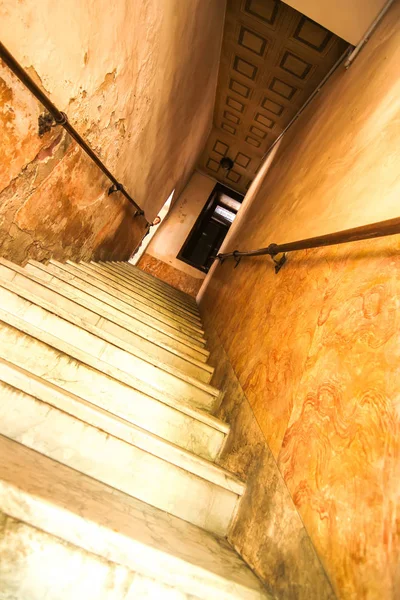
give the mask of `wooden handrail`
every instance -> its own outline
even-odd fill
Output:
[[[284,253],[280,261],[276,261],[276,273],[282,267],[286,259],[285,253],[294,251],[328,246],[393,235],[400,234],[400,217],[391,219],[371,224],[340,231],[333,233],[283,244],[277,244],[273,243],[266,247],[250,251],[240,251],[236,250],[232,252],[218,254],[215,258],[220,260],[221,263],[227,259],[232,257],[238,263],[242,257],[268,255],[273,258],[279,254]]]

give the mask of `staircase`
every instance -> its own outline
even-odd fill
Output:
[[[127,263],[39,263],[32,260],[23,268],[0,258],[0,384],[2,395],[0,406],[0,600],[76,600],[191,599],[218,600],[242,598],[250,600],[270,598],[261,583],[225,540],[245,489],[244,483],[216,464],[229,432],[229,426],[212,416],[222,399],[222,392],[210,384],[214,370],[207,363],[209,353],[195,300]]]

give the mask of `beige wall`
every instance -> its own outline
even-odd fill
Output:
[[[357,45],[359,41],[384,5],[386,4],[387,0],[335,0],[333,3],[332,0],[285,0],[285,3],[299,11],[352,44]]]
[[[153,220],[173,188],[178,195],[190,176],[211,126],[225,5],[225,1],[203,0],[152,0],[137,2],[118,0],[111,5],[104,0],[71,0],[67,3],[29,0],[17,3],[11,0],[0,0],[0,38],[89,142],[134,198],[145,210],[148,220]],[[20,262],[30,258],[80,258],[101,257],[128,258],[144,232],[144,220],[133,220],[131,210],[119,193],[107,198],[108,182],[58,126],[40,140],[37,134],[37,118],[42,109],[5,66],[0,66],[0,104],[2,169],[0,175],[0,254]]]
[[[216,184],[215,180],[201,173],[196,171],[191,178],[189,182],[177,200],[173,205],[169,213],[157,232],[152,241],[147,249],[147,254],[197,279],[204,279],[205,274],[199,270],[194,268],[182,261],[176,258],[197,219],[213,189]]]
[[[400,597],[399,557],[400,553],[400,376],[399,363],[400,235],[380,239],[293,253],[277,276],[269,257],[245,258],[235,270],[233,260],[217,265],[202,295],[201,310],[208,315],[209,327],[218,333],[302,520],[338,597],[343,600],[394,600]],[[400,178],[400,2],[395,3],[349,71],[340,69],[285,136],[253,200],[230,231],[226,249],[252,249],[340,230],[399,216]],[[271,526],[267,545],[250,543],[245,528],[235,542],[247,548],[256,565],[265,548],[282,534]],[[266,486],[274,476],[273,472],[266,476]],[[310,592],[308,598],[321,598]]]

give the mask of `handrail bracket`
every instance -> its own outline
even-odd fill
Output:
[[[275,267],[275,273],[278,274],[281,269],[285,263],[286,263],[287,259],[286,253],[283,253],[280,259],[277,260],[274,255],[271,254],[271,257],[274,263]]]

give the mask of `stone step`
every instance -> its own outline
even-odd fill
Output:
[[[178,407],[174,407],[143,397],[139,407],[137,400],[129,406],[124,406],[124,398],[114,404],[101,399],[95,404],[85,399],[85,394],[81,397],[0,357],[0,380],[7,384],[48,404],[61,408],[67,413],[118,436],[118,430],[126,431],[132,436],[138,430],[163,439],[198,456],[214,462],[221,452],[229,432],[229,425],[205,413],[194,410],[187,414]]]
[[[159,310],[168,317],[175,318],[179,318],[183,323],[188,325],[203,332],[201,320],[199,314],[194,314],[178,306],[172,301],[168,299],[157,297],[151,292],[149,292],[144,284],[140,284],[132,283],[128,277],[115,272],[110,266],[103,265],[93,262],[88,263],[80,262],[76,266],[83,266],[99,275],[107,279],[106,280],[123,287],[125,293],[132,296],[136,300],[155,310]]]
[[[108,261],[109,262],[99,261],[101,262],[91,261],[92,264],[96,264],[111,269],[113,272],[129,279],[129,281],[137,286],[144,287],[147,291],[160,298],[171,301],[198,317],[200,313],[198,306],[191,296],[182,297],[170,292],[168,288],[166,289],[156,285],[151,282],[139,278],[129,269],[124,268],[121,264]]]
[[[110,264],[117,265],[133,276],[140,278],[141,281],[146,281],[147,285],[160,289],[165,293],[168,293],[184,300],[187,304],[198,308],[198,306],[195,298],[184,292],[174,287],[150,274],[147,273],[131,263],[127,262],[111,262]]]
[[[133,291],[141,297],[143,302],[148,302],[152,306],[165,308],[170,311],[185,318],[190,322],[197,324],[201,327],[201,321],[198,309],[186,308],[169,297],[153,291],[147,284],[131,278],[130,275],[120,272],[118,268],[108,263],[98,263],[92,260],[90,263],[84,262],[79,263],[96,270],[106,276],[126,287],[129,291]]]
[[[54,265],[80,278],[91,285],[105,291],[121,300],[126,304],[140,317],[147,322],[181,337],[201,346],[205,346],[205,340],[201,333],[196,331],[189,326],[160,314],[159,312],[146,307],[143,303],[134,302],[128,293],[124,293],[122,286],[112,285],[103,277],[101,277],[79,265],[65,264],[51,260],[48,265]]]
[[[183,305],[185,309],[190,311],[197,316],[200,314],[198,306],[189,295],[188,300],[172,295],[168,290],[166,291],[158,286],[152,284],[152,283],[137,276],[135,272],[128,268],[125,268],[122,264],[110,262],[100,262],[99,264],[112,269],[116,272],[128,278],[137,285],[145,286],[147,290],[160,297],[173,300]]]
[[[48,403],[0,381],[0,434],[129,495],[220,536],[226,535],[245,487],[243,483],[223,468],[138,428],[122,423],[110,415],[98,414],[95,407],[91,411],[80,410],[76,416],[70,400],[64,404],[60,396]]]
[[[147,317],[119,298],[112,295],[106,285],[99,283],[93,285],[86,280],[82,274],[76,275],[69,271],[54,264],[44,265],[35,261],[30,260],[24,268],[44,280],[50,277],[56,278],[59,282],[63,282],[74,288],[78,292],[90,295],[93,300],[101,301],[113,315],[118,315],[130,324],[129,328],[144,337],[170,346],[197,359],[205,362],[209,356],[209,352],[205,349],[203,344],[154,319]]]
[[[99,281],[105,284],[110,292],[119,297],[123,297],[126,302],[144,314],[169,325],[195,339],[204,340],[203,336],[204,332],[200,326],[193,324],[185,318],[166,310],[164,310],[159,307],[153,308],[148,301],[139,297],[129,290],[123,285],[115,282],[108,276],[104,275],[91,266],[86,266],[81,263],[75,264],[67,262],[68,267],[83,272],[85,278],[89,279],[89,281]]]
[[[134,600],[148,598],[171,600],[268,600],[269,596],[261,583],[226,541],[195,526],[138,500],[7,438],[0,436],[0,556],[0,581],[7,598],[18,600],[53,598],[60,600]]]
[[[94,359],[63,341],[0,309],[0,332],[2,339],[0,346],[0,357],[56,385],[62,382],[63,388],[74,394],[79,396],[94,404],[140,425],[140,409],[154,411],[162,409],[164,405],[204,422],[209,422],[213,417],[207,414],[207,410],[184,403],[163,394],[154,392],[150,395],[145,392],[146,386],[137,380],[99,360]],[[215,419],[215,426],[218,430],[218,423]]]
[[[91,297],[79,297],[75,294],[66,292],[58,289],[50,282],[46,283],[20,267],[0,258],[0,282],[11,282],[18,287],[18,291],[25,290],[25,298],[79,325],[91,331],[93,326],[96,328],[96,335],[143,359],[156,365],[165,370],[177,369],[179,373],[193,377],[205,383],[209,383],[213,373],[212,367],[189,358],[166,350],[143,338],[133,334],[128,330],[108,319],[108,313],[97,306],[92,306]]]
[[[215,458],[215,452],[218,452],[223,442],[221,434],[225,435],[228,429],[226,425],[202,410],[161,394],[149,395],[131,385],[135,382],[134,377],[125,377],[126,381],[121,381],[123,372],[118,380],[111,376],[109,366],[100,361],[96,361],[90,366],[79,360],[79,353],[66,344],[7,314],[3,312],[0,323],[0,333],[2,337],[0,348],[0,357],[27,371],[31,375],[42,378],[48,382],[58,386],[61,384],[64,390],[81,398],[144,429],[161,436],[178,445],[193,444],[203,456]],[[186,439],[185,431],[194,437],[192,441]],[[205,437],[206,433],[210,436],[210,441]],[[56,343],[58,348],[50,345]],[[45,341],[38,339],[40,335]]]
[[[88,323],[85,329],[81,327],[78,319],[76,324],[51,312],[54,308],[47,303],[47,310],[32,302],[33,297],[28,301],[24,296],[30,295],[11,282],[0,282],[0,299],[1,315],[6,314],[8,323],[32,335],[37,339],[66,353],[83,363],[91,366],[159,400],[170,399],[211,411],[215,410],[222,398],[221,392],[216,388],[180,373],[164,370],[98,337],[96,328]]]

